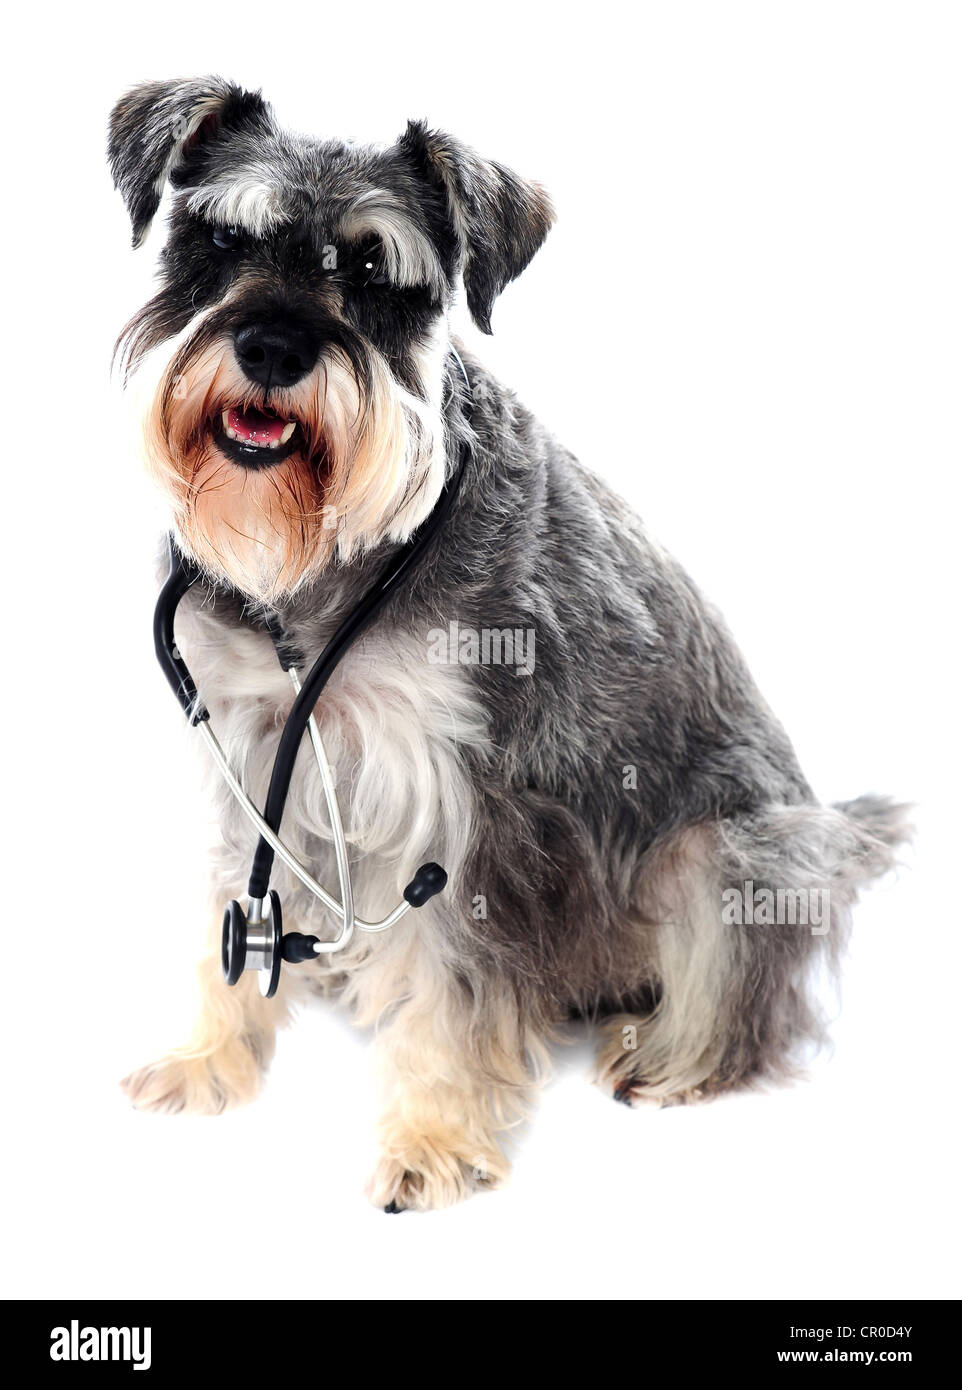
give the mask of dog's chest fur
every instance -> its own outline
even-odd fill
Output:
[[[356,869],[355,902],[360,915],[375,919],[394,907],[417,866],[429,858],[442,863],[453,879],[466,858],[475,797],[463,762],[467,748],[484,749],[488,741],[487,722],[473,688],[458,666],[428,664],[423,633],[378,628],[357,641],[336,669],[315,711],[335,779],[342,818]],[[178,630],[216,734],[256,805],[263,806],[282,728],[294,694],[266,633],[229,621],[196,603],[185,606]],[[310,740],[304,736],[282,825],[282,838],[323,883],[336,893],[336,876],[327,809]],[[210,785],[223,842],[215,859],[221,888],[242,895],[257,833],[217,777],[210,776]],[[278,860],[272,877],[290,911],[290,927],[332,936],[336,924]]]

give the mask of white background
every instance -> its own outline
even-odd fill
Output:
[[[553,1298],[949,1296],[958,1293],[954,1145],[958,1088],[957,567],[962,214],[959,174],[961,40],[956,6],[920,3],[518,4],[211,5],[166,3],[15,12],[6,73],[5,479],[7,805],[3,1189],[7,1293],[26,1296]],[[512,1185],[445,1213],[389,1219],[363,1201],[374,1119],[369,1040],[321,1009],[283,1037],[264,1097],[251,1109],[214,1120],[144,1117],[126,1106],[116,1080],[185,1038],[205,917],[204,821],[187,734],[151,655],[154,544],[164,518],[132,455],[108,365],[114,335],[146,294],[158,238],[136,255],[103,162],[104,125],[111,102],[135,80],[210,72],[262,87],[287,123],[319,133],[389,141],[420,115],[549,186],[560,215],[545,249],[500,302],[482,356],[573,449],[624,493],[724,611],[824,800],[883,790],[918,803],[916,851],[860,907],[833,1055],[801,1086],[689,1109],[626,1111],[588,1084],[589,1049],[570,1050],[519,1146]],[[270,1196],[274,1176],[295,1182],[296,1200]]]

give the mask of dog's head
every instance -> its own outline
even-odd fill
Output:
[[[393,147],[375,148],[306,138],[281,131],[263,98],[217,78],[140,85],[119,101],[110,118],[110,169],[129,209],[136,246],[145,237],[167,183],[174,189],[169,234],[161,259],[159,291],[124,329],[119,343],[125,368],[147,383],[144,436],[148,464],[170,494],[180,542],[211,572],[264,601],[288,594],[320,570],[335,552],[344,557],[387,538],[403,540],[432,509],[444,480],[442,393],[448,351],[447,312],[460,277],[475,321],[487,332],[495,296],[523,269],[546,236],[552,213],[544,192],[422,123],[411,123]]]

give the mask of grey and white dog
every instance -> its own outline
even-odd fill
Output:
[[[500,1139],[523,1114],[565,1019],[589,1018],[598,1028],[598,1078],[619,1100],[693,1101],[791,1071],[822,1030],[812,976],[839,953],[858,888],[886,870],[904,831],[901,809],[878,797],[820,806],[718,615],[627,509],[470,356],[465,387],[449,336],[448,311],[462,283],[473,319],[487,331],[494,299],[534,256],[553,219],[544,191],[421,122],[383,149],[284,133],[260,96],[213,78],[140,85],[120,100],[110,118],[109,160],[140,243],[169,183],[175,191],[157,293],[121,334],[126,371],[143,390],[145,459],[171,499],[176,540],[208,577],[184,601],[179,637],[223,741],[250,791],[261,803],[291,694],[264,625],[275,617],[311,661],[396,548],[429,516],[463,449],[468,470],[449,519],[414,577],[342,661],[317,710],[347,815],[364,917],[386,913],[423,859],[447,866],[448,890],[382,936],[357,937],[343,954],[286,970],[278,997],[264,1001],[247,975],[233,991],[222,982],[218,947],[222,900],[242,893],[253,841],[249,825],[222,789],[209,955],[202,968],[203,1010],[191,1044],[126,1079],[128,1094],[142,1108],[215,1112],[254,1096],[293,1002],[318,987],[340,993],[362,1025],[375,1026],[383,1068],[382,1154],[369,1193],[388,1210],[442,1206],[507,1175]],[[303,749],[284,822],[284,836],[325,881],[335,867],[321,788]],[[286,926],[330,938],[336,924],[280,865]],[[745,885],[750,912],[731,909]]]

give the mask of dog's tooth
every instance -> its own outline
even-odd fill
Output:
[[[276,447],[289,441],[293,434],[296,428],[296,421],[290,421],[284,428],[277,443]]]
[[[222,413],[222,423],[223,427],[228,434],[231,434],[230,417],[230,413],[229,409],[225,409]]]

